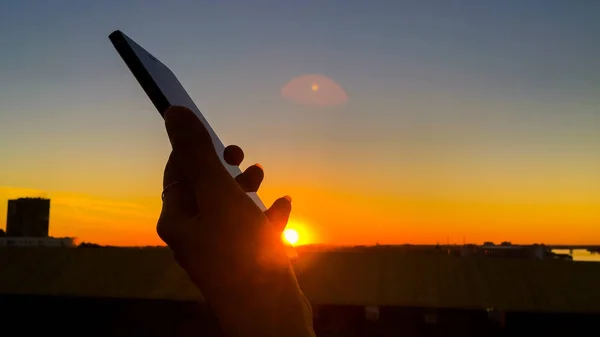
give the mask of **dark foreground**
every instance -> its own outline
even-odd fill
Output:
[[[202,303],[189,301],[118,299],[48,296],[0,295],[0,315],[2,322],[0,335],[5,337],[37,335],[86,336],[220,336],[216,320]],[[548,336],[589,336],[595,333],[600,323],[600,314],[536,313],[507,312],[504,316],[480,310],[425,309],[421,308],[380,307],[378,320],[367,320],[363,306],[324,306],[315,306],[315,329],[318,337],[337,336]]]

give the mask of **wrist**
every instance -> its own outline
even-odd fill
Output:
[[[291,275],[295,283],[295,277],[285,248],[279,235],[264,225],[265,230],[261,231],[260,235],[253,235],[258,240],[250,240],[246,236],[245,241],[225,244],[226,240],[211,240],[211,242],[201,242],[190,243],[183,247],[173,247],[176,259],[180,266],[185,270],[192,281],[198,286],[205,296],[210,296],[210,293],[231,292],[237,289],[252,287],[270,286],[270,283],[287,275]],[[218,242],[222,244],[214,244]]]
[[[292,268],[288,263],[288,268],[267,269],[260,269],[242,279],[237,279],[226,286],[206,287],[203,294],[218,318],[222,328],[227,335],[236,336],[250,336],[273,337],[287,336],[291,337],[313,335],[309,334],[312,329],[312,312],[310,306],[299,287]]]

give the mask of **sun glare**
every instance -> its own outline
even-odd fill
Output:
[[[299,240],[299,235],[297,231],[293,229],[289,228],[290,229],[285,229],[283,233],[283,236],[286,241],[292,245],[296,244]]]

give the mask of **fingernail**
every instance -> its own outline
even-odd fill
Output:
[[[254,166],[259,167],[261,169],[263,169],[263,166],[261,164],[257,163],[255,164],[254,165]]]
[[[287,199],[291,204],[292,200],[291,196],[287,195],[283,197],[286,199]]]

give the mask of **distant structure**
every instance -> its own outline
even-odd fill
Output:
[[[42,198],[18,198],[20,199],[8,200],[8,204],[6,228],[6,237],[34,237],[39,238],[48,237],[49,229],[50,200]]]
[[[0,247],[58,247],[69,248],[76,247],[75,238],[67,237],[63,238],[45,237],[0,237]]]
[[[510,242],[506,241],[497,246],[492,242],[486,242],[480,246],[472,244],[464,245],[460,247],[460,251],[458,255],[464,257],[471,257],[476,256],[494,258],[501,258],[534,259],[538,260],[553,259],[572,260],[572,256],[567,254],[555,254],[550,247],[538,244],[528,245],[514,245]]]
[[[50,199],[38,198],[20,198],[18,199],[8,200],[6,231],[5,236],[0,236],[0,247],[76,247],[75,239],[70,237],[60,238],[49,237],[49,229]]]

